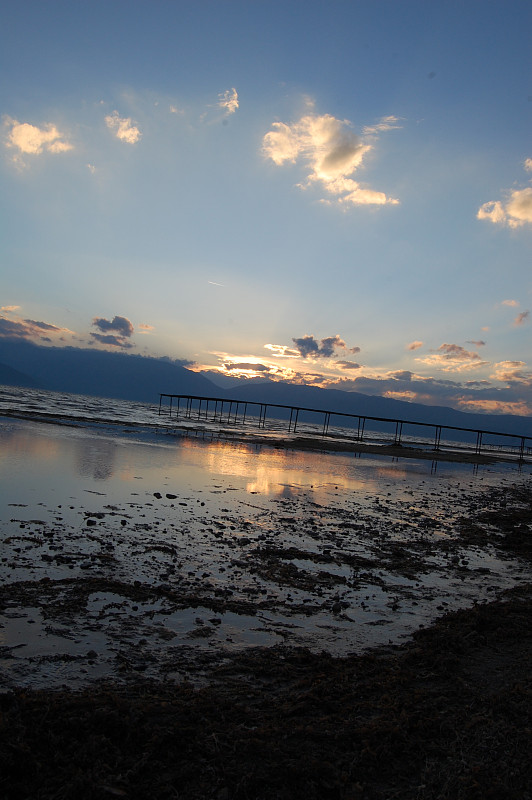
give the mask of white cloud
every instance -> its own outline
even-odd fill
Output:
[[[15,161],[21,162],[21,155],[37,155],[47,152],[55,154],[66,152],[73,149],[73,145],[66,141],[63,133],[52,123],[45,123],[42,128],[28,123],[20,123],[12,118],[6,117],[3,123],[10,129],[5,143],[7,147],[16,150]]]
[[[513,307],[515,307],[519,306],[519,302],[515,300],[511,299],[506,300],[502,301],[501,305]]]
[[[372,126],[368,126],[364,127],[363,132],[364,135],[369,135],[396,129],[400,129],[402,127],[399,123],[401,119],[393,115],[382,117],[379,122]]]
[[[239,107],[238,94],[235,88],[233,88],[218,95],[219,99],[218,106],[223,109],[227,115],[234,114]]]
[[[109,129],[114,132],[115,136],[120,140],[130,144],[136,144],[140,139],[142,135],[139,129],[133,123],[131,118],[121,118],[116,110],[112,114],[105,117],[105,121]]]
[[[310,168],[303,189],[315,183],[321,185],[329,195],[335,196],[340,204],[349,205],[374,205],[395,204],[399,201],[389,197],[385,194],[362,186],[351,177],[360,168],[366,155],[372,150],[374,144],[365,141],[356,135],[348,121],[338,119],[328,114],[320,115],[309,113],[300,118],[297,122],[290,125],[282,122],[274,122],[270,131],[263,137],[263,154],[277,165],[302,161]]]
[[[505,225],[511,228],[515,229],[527,224],[532,224],[532,186],[507,192],[504,200],[490,201],[482,205],[477,212],[477,219],[482,220],[487,220],[495,224]],[[532,171],[532,158],[527,158],[524,163],[525,170]]]

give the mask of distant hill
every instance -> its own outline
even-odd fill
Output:
[[[5,364],[0,363],[0,385],[4,385],[19,386],[29,388],[43,388],[40,383],[31,377]]]
[[[38,388],[104,397],[134,400],[158,404],[160,392],[206,395],[215,395],[219,390],[206,378],[168,360],[92,349],[45,347],[22,341],[0,340],[0,362],[4,367],[1,380],[9,385],[32,386]]]
[[[488,430],[519,435],[532,436],[532,418],[512,415],[492,415],[464,412],[441,406],[433,406],[352,392],[276,382],[264,382],[256,383],[250,380],[242,383],[238,388],[226,392],[226,396],[241,400],[295,406],[320,410],[327,410],[359,415],[419,422],[457,427]],[[373,429],[392,430],[389,425],[372,425]],[[348,420],[341,423],[349,425]]]
[[[12,385],[27,386],[96,396],[159,403],[159,393],[185,394],[225,398],[340,412],[364,416],[411,421],[473,429],[479,429],[532,437],[532,417],[478,414],[352,392],[270,381],[263,379],[241,381],[230,386],[217,386],[207,378],[167,359],[160,359],[136,355],[70,347],[64,348],[38,346],[30,342],[0,339],[0,382]],[[392,426],[372,423],[371,429],[393,432]],[[271,408],[270,415],[284,417],[283,411],[274,412]],[[349,425],[349,420],[340,420],[342,424]]]

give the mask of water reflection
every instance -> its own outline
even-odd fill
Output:
[[[77,473],[82,477],[91,477],[99,481],[104,481],[109,479],[113,476],[115,464],[117,447],[114,441],[107,439],[100,439],[96,438],[89,441],[81,439],[76,442],[76,459]]]
[[[251,493],[257,493],[286,498],[293,497],[303,491],[312,493],[318,502],[334,487],[355,491],[372,490],[376,482],[367,476],[362,477],[353,475],[354,461],[350,458],[343,455],[276,449],[261,446],[220,442],[212,442],[200,445],[185,439],[182,444],[187,460],[199,463],[212,474],[221,475],[244,479],[246,490]]]

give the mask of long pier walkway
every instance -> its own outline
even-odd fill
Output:
[[[313,424],[311,417],[319,415],[315,423],[322,437],[332,436],[331,428],[347,423],[347,427],[352,428],[354,442],[361,443],[369,440],[368,431],[373,423],[378,423],[381,434],[383,426],[390,425],[391,445],[398,447],[403,446],[403,437],[409,435],[408,445],[415,446],[416,435],[426,440],[418,443],[420,447],[427,447],[427,441],[432,435],[433,451],[462,449],[478,456],[484,454],[512,456],[522,462],[532,454],[532,437],[483,429],[450,426],[433,423],[380,417],[270,403],[191,395],[160,393],[159,414],[168,413],[171,418],[173,412],[177,418],[231,425],[252,425],[259,429],[265,429],[269,412],[271,418],[282,409],[287,419],[288,433],[295,433],[301,416],[306,416],[305,424]],[[458,442],[452,439],[453,432],[465,441]]]

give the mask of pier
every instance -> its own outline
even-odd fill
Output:
[[[253,401],[191,395],[160,393],[159,416],[165,413],[178,419],[231,426],[246,426],[265,431],[268,422],[273,418],[286,424],[288,433],[295,434],[303,416],[307,425],[313,425],[320,436],[334,438],[334,427],[343,426],[353,430],[352,443],[359,444],[371,442],[370,430],[377,430],[381,435],[377,440],[382,447],[386,442],[381,438],[383,433],[390,435],[389,445],[398,449],[404,446],[404,437],[409,436],[408,447],[429,448],[436,454],[446,451],[470,452],[476,455],[509,456],[522,462],[532,454],[532,436],[528,436],[484,429],[450,426],[436,423],[361,415],[352,413]],[[453,432],[459,440],[453,439]],[[427,441],[432,440],[432,448]],[[420,440],[416,444],[416,435]]]

